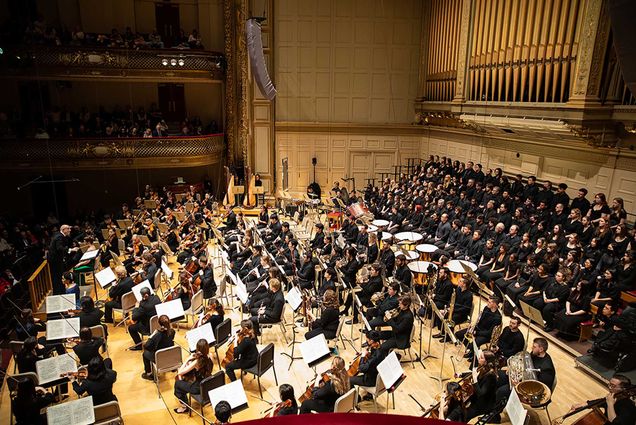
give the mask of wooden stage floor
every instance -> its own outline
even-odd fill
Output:
[[[201,419],[194,414],[190,417],[186,414],[175,414],[172,410],[179,405],[173,394],[174,372],[161,375],[159,384],[160,398],[154,383],[140,378],[143,368],[141,352],[125,350],[133,343],[123,327],[109,326],[109,353],[119,377],[113,389],[118,398],[126,425],[145,425],[149,423],[201,424]],[[407,378],[397,390],[395,397],[395,409],[390,406],[389,413],[421,416],[421,410],[409,395],[413,395],[425,408],[434,402],[434,396],[440,392],[441,384],[432,378],[439,376],[443,346],[438,340],[432,338],[430,357],[423,361],[425,368],[419,363],[403,365]],[[552,344],[549,351],[556,365],[558,385],[553,395],[550,413],[552,419],[565,413],[571,404],[603,396],[606,390],[603,385],[576,368],[573,357]],[[313,371],[301,360],[296,360],[289,369],[290,360],[281,353],[290,351],[278,327],[264,330],[260,344],[275,343],[275,365],[279,384],[288,383],[294,386],[297,397],[304,392],[308,381],[313,375]],[[231,421],[236,422],[262,417],[262,411],[270,407],[267,403],[258,399],[259,394],[257,381],[246,375],[244,382],[250,408],[236,414]],[[449,357],[454,357],[459,372],[468,370],[468,364],[457,347],[447,344],[442,373],[443,377],[451,377],[454,371]],[[261,380],[263,387],[263,398],[272,401],[278,401],[274,377],[270,370]],[[3,391],[0,409],[0,422],[9,423],[8,391]],[[339,352],[348,364],[356,354],[348,343],[345,349],[339,344]],[[240,313],[229,306],[226,313],[236,328],[240,319]],[[534,423],[549,423],[544,411],[532,415]],[[427,324],[423,327],[422,342],[423,350],[427,350],[429,330]],[[374,412],[373,401],[359,403],[361,411]],[[177,331],[176,341],[183,346],[187,346],[184,336],[185,328]],[[384,413],[388,399],[384,394],[379,400],[379,410]],[[414,357],[419,349],[419,337],[416,331],[416,341],[413,347]],[[351,326],[344,325],[343,334],[349,337],[351,333]],[[213,419],[212,409],[207,405],[205,412],[207,418]],[[304,340],[305,329],[299,329],[298,340]],[[292,323],[292,312],[287,308],[287,323]],[[328,367],[328,362],[323,362],[318,368],[318,372]],[[219,268],[216,272],[218,284],[221,272]],[[359,335],[358,324],[352,334]],[[530,331],[530,339],[537,336],[534,331]],[[507,423],[507,418],[504,414],[502,423]],[[220,354],[225,355],[225,348],[221,348]],[[358,350],[360,341],[356,341],[355,345]],[[292,337],[289,328],[286,336]],[[526,327],[521,326],[525,336]],[[215,361],[215,371],[219,367]],[[176,263],[170,265],[176,269]],[[9,370],[13,370],[12,363]]]

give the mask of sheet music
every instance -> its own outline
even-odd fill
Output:
[[[372,329],[365,315],[360,312],[360,315],[363,321],[365,327],[369,333]]]
[[[236,296],[238,297],[242,304],[246,304],[249,297],[245,287],[244,286],[236,285]]]
[[[165,262],[162,258],[161,264],[161,268],[162,270],[168,278],[168,279],[172,279],[173,275],[174,272],[170,268]]]
[[[318,360],[330,354],[330,350],[325,339],[324,334],[320,334],[304,342],[300,343],[299,347],[304,361],[309,365]]]
[[[171,320],[179,318],[184,318],[185,314],[181,298],[155,305],[155,309],[158,316],[165,315]]]
[[[395,383],[399,381],[404,374],[403,370],[395,352],[391,352],[377,367],[378,372],[381,377],[384,384],[387,389],[393,386]]]
[[[95,422],[94,409],[94,405],[92,395],[74,400],[48,407],[46,411],[48,425],[87,425]]]
[[[46,338],[48,341],[55,340],[59,340],[69,338],[79,337],[80,321],[81,320],[77,317],[72,318],[55,320],[48,320],[46,323]]]
[[[142,300],[141,293],[140,294],[141,289],[145,287],[150,289],[151,294],[155,293],[153,289],[148,280],[144,280],[144,281],[134,286],[133,285],[132,291],[137,301],[139,302]]]
[[[45,301],[46,303],[45,310],[47,314],[51,314],[55,313],[66,312],[70,310],[76,309],[76,294],[64,294],[62,295],[57,295],[47,296]]]
[[[107,267],[102,270],[96,273],[95,272],[95,277],[102,288],[103,289],[107,287],[111,284],[116,281],[116,277],[114,273],[110,267]]]
[[[474,366],[476,367],[473,367],[471,372],[472,376],[472,381],[473,383],[477,383],[478,382],[478,378],[479,374],[478,367]]]
[[[97,257],[99,250],[95,249],[91,249],[93,250],[88,250],[84,253],[80,259],[80,261],[91,260]]]
[[[512,390],[506,405],[505,410],[512,424],[513,425],[524,425],[526,418],[527,414],[527,410],[523,408],[523,406],[517,394],[516,390]]]
[[[198,327],[186,332],[186,338],[190,351],[192,352],[196,351],[196,347],[197,343],[200,339],[204,339],[210,344],[214,344],[215,340],[214,332],[210,323],[206,323],[205,325]]]
[[[247,405],[247,397],[244,389],[241,380],[237,380],[209,391],[208,394],[212,408],[215,408],[218,403],[224,400],[228,402],[232,409]]]
[[[302,295],[298,287],[294,287],[286,294],[285,298],[295,312],[298,309],[302,303],[303,299],[302,300]]]
[[[39,384],[41,385],[61,379],[61,374],[69,372],[77,372],[77,364],[75,359],[69,354],[65,354],[47,358],[36,362],[36,370],[38,377]]]

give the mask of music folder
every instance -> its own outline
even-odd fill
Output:
[[[214,409],[219,402],[224,400],[229,403],[233,413],[248,407],[247,397],[243,386],[241,380],[237,380],[230,383],[211,390],[208,393],[208,394],[212,408]]]
[[[140,294],[141,289],[145,287],[150,289],[150,293],[153,294],[155,293],[154,290],[150,284],[148,280],[144,280],[144,281],[134,286],[133,285],[132,291],[134,294],[137,301],[139,302],[142,300],[141,293]]]
[[[178,321],[185,318],[185,314],[183,306],[181,299],[178,298],[173,300],[159,304],[155,305],[155,309],[158,316],[165,315],[172,321]]]
[[[45,310],[47,315],[51,314],[64,312],[65,314],[68,310],[72,310],[76,309],[76,294],[63,294],[61,295],[55,295],[47,296],[45,300]]]
[[[211,345],[216,341],[214,333],[210,322],[186,332],[186,338],[190,351],[191,352],[195,352],[197,343],[200,339],[204,339]]]
[[[297,311],[298,308],[302,305],[303,299],[302,295],[299,289],[296,286],[289,290],[285,297],[286,301],[289,303],[293,310],[293,311]]]
[[[94,406],[92,395],[74,400],[55,405],[51,405],[46,409],[47,423],[50,425],[86,425],[95,423]]]
[[[54,386],[67,380],[66,376],[61,378],[61,374],[71,372],[77,372],[78,369],[76,360],[69,354],[64,354],[52,357],[51,357],[37,361],[35,365],[38,378],[39,385],[46,386]]]
[[[509,398],[504,409],[508,416],[512,425],[524,425],[525,423],[528,412],[523,406],[517,393],[516,390],[513,389],[510,394]]]
[[[299,346],[303,359],[309,367],[313,367],[329,357],[331,353],[323,333],[301,343]]]
[[[161,269],[170,281],[171,278],[172,279],[174,273],[162,258],[161,263]]]
[[[79,317],[74,317],[70,318],[65,318],[53,320],[47,320],[46,325],[46,337],[47,341],[53,341],[62,340],[68,338],[72,338],[79,337],[80,323]]]
[[[406,377],[399,360],[395,352],[391,352],[377,367],[378,372],[386,388],[389,393],[393,392],[403,381]]]
[[[88,250],[84,253],[80,259],[80,261],[91,260],[95,259],[99,253],[99,250],[97,249],[91,249],[93,250]]]
[[[116,281],[116,277],[114,273],[110,267],[107,267],[102,270],[94,274],[100,286],[104,289],[111,285],[112,283]]]

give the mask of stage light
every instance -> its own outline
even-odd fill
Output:
[[[178,62],[179,66],[184,66],[185,63],[183,59],[179,59]]]
[[[177,62],[177,60],[176,59],[172,59],[171,58],[170,63],[172,66],[176,66]]]
[[[168,64],[168,60],[164,58],[163,60],[162,58],[162,64],[163,66],[167,66]]]

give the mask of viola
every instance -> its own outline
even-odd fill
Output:
[[[264,417],[274,417],[278,416],[281,410],[285,408],[289,408],[292,407],[292,401],[290,400],[285,400],[285,401],[278,403],[273,410],[271,410],[269,414]]]
[[[308,400],[312,398],[314,387],[313,383],[310,383],[307,388],[306,390],[298,399],[301,404],[306,400]],[[330,374],[331,370],[322,373],[321,376],[319,383],[319,387],[323,385],[331,380]]]

